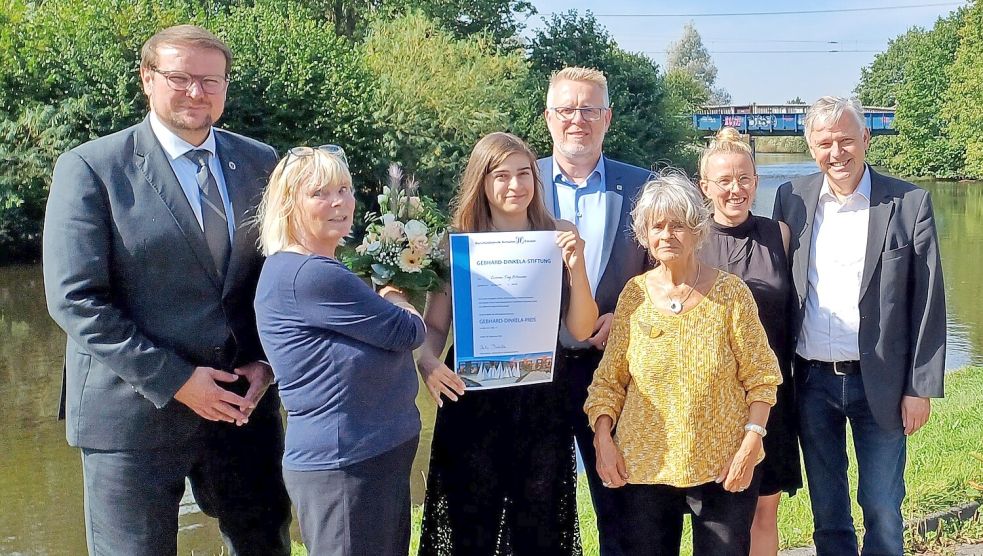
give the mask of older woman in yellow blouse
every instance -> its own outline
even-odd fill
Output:
[[[781,375],[747,286],[739,278],[701,263],[695,253],[708,232],[710,214],[697,188],[683,174],[667,172],[646,183],[632,213],[634,234],[656,262],[654,269],[629,281],[620,296],[605,354],[596,372],[584,408],[595,431],[597,471],[606,487],[619,489],[619,500],[624,506],[617,540],[625,554],[678,554],[684,513],[692,513],[694,554],[747,555],[750,548],[750,529],[756,505],[758,481],[755,467],[763,458],[762,441]]]

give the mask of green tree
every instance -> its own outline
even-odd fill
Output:
[[[546,81],[552,71],[572,62],[601,68],[611,77],[611,98],[619,113],[609,135],[608,153],[644,166],[661,159],[679,160],[690,127],[684,115],[693,97],[682,81],[667,81],[647,57],[622,51],[593,19],[558,18],[532,42],[529,59],[510,45],[525,1],[486,0],[472,5],[462,0],[429,3],[461,26],[438,22],[417,11],[395,19],[381,18],[377,1],[346,2],[369,22],[363,36],[339,36],[335,22],[320,10],[333,3],[317,0],[309,5],[297,0],[173,0],[165,5],[156,0],[86,0],[8,0],[0,4],[0,135],[0,252],[35,253],[51,169],[58,154],[92,138],[118,131],[143,119],[148,108],[138,79],[139,49],[149,35],[176,23],[197,23],[215,31],[235,52],[227,106],[220,125],[270,143],[282,151],[294,145],[341,144],[349,154],[362,210],[374,206],[374,194],[389,162],[399,162],[421,179],[424,191],[445,202],[451,197],[467,155],[480,136],[493,130],[510,130],[531,138],[545,149],[550,145],[542,117]],[[498,31],[481,24],[486,31],[468,35],[479,21],[499,22]],[[390,0],[389,7],[410,6],[411,0]]]
[[[689,74],[707,90],[709,104],[724,105],[731,103],[731,96],[724,88],[715,86],[718,71],[695,26],[690,22],[684,26],[683,34],[680,40],[671,43],[667,50],[667,58],[666,65],[668,71],[678,70]]]
[[[89,107],[85,98],[64,100],[56,105],[35,104],[21,109],[16,120],[0,119],[0,254],[0,263],[33,257],[39,250],[41,229],[53,162],[61,153],[75,145],[83,131],[78,127]]]
[[[281,5],[263,4],[234,8],[214,19],[214,27],[236,56],[222,126],[272,144],[280,151],[299,145],[339,144],[345,148],[356,180],[360,182],[374,181],[379,166],[380,135],[372,121],[374,90],[378,87],[372,75],[366,68],[360,52],[346,40],[337,36],[331,23],[313,16],[311,10],[296,2]],[[363,202],[369,198],[367,193],[359,197]]]
[[[938,100],[943,97],[950,85],[945,71],[953,62],[959,41],[957,32],[964,14],[957,11],[948,17],[939,19],[930,32],[919,35],[912,39],[904,69],[904,78],[896,93],[897,97],[895,128],[898,132],[899,154],[893,163],[894,169],[905,176],[930,175],[940,177],[957,177],[962,171],[965,145],[951,136],[949,127],[942,117]]]
[[[43,212],[54,161],[59,154],[93,137],[110,133],[140,120],[146,110],[137,75],[139,48],[149,35],[161,27],[204,16],[197,5],[176,3],[166,8],[148,2],[125,3],[109,0],[96,0],[80,4],[64,0],[37,2],[11,0],[0,5],[0,124],[0,252],[4,260],[37,256]]]
[[[418,10],[454,33],[457,37],[461,38],[477,34],[483,34],[497,45],[512,45],[516,43],[516,38],[523,29],[525,20],[537,12],[531,1],[521,0],[393,0],[395,5],[401,5],[401,12]]]
[[[945,77],[950,83],[949,88],[944,97],[942,113],[954,143],[965,147],[965,165],[962,174],[967,177],[983,178],[983,90],[981,86],[983,82],[983,2],[976,0],[966,9],[964,18],[958,32],[959,44],[953,62],[945,73]]]
[[[489,132],[510,129],[514,104],[526,75],[527,67],[520,51],[500,55],[492,39],[489,35],[476,35],[470,40],[461,40],[421,14],[415,13],[390,21],[375,21],[362,48],[366,66],[376,84],[374,107],[370,117],[382,135],[378,164],[384,165],[391,161],[399,162],[420,180],[422,191],[444,204],[451,198],[472,147],[480,137]]]
[[[898,132],[898,136],[878,138],[871,145],[870,158],[872,162],[885,165],[893,172],[908,176],[931,175],[941,177],[956,177],[962,170],[963,146],[949,135],[949,129],[939,110],[938,99],[944,96],[949,84],[945,69],[952,64],[959,41],[957,31],[963,19],[963,11],[957,11],[944,18],[940,18],[931,30],[913,28],[891,41],[887,50],[877,56],[872,64],[862,70],[862,77],[856,91],[864,105],[896,106],[895,128]]]
[[[903,34],[889,40],[887,49],[883,52],[877,54],[871,64],[862,68],[860,81],[854,91],[865,106],[894,107],[897,103],[897,92],[903,81],[905,73],[905,69],[914,42],[919,40],[927,33],[923,28],[913,27]]]
[[[709,93],[706,88],[689,73],[679,69],[666,71],[665,78],[667,93],[676,107],[676,112],[683,114],[693,112],[709,102]]]
[[[7,14],[16,13],[16,23],[4,28],[0,42],[0,101],[0,112],[16,119],[24,109],[38,103],[55,104],[65,99],[87,97],[92,112],[78,115],[85,120],[83,125],[91,134],[100,135],[114,131],[138,121],[145,107],[137,73],[139,62],[139,50],[143,42],[158,29],[181,22],[201,22],[205,17],[199,6],[191,3],[173,2],[164,7],[150,1],[124,2],[109,0],[95,0],[79,3],[62,0],[51,0],[37,3],[13,0],[13,9],[8,5]]]
[[[375,19],[390,20],[415,11],[423,14],[460,38],[479,33],[490,35],[496,44],[510,44],[522,29],[526,18],[536,13],[535,6],[527,0],[286,0],[309,9],[313,17],[325,20],[332,24],[337,35],[358,42],[362,40]],[[283,5],[285,0],[251,0],[247,3],[267,3],[271,5]],[[240,4],[242,0],[222,0],[226,4]]]

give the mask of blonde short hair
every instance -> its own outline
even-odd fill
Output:
[[[298,206],[299,195],[308,187],[314,185],[332,185],[342,183],[351,184],[352,178],[347,164],[338,156],[320,149],[314,149],[311,154],[300,156],[288,154],[279,162],[273,171],[257,212],[257,218],[260,228],[259,241],[261,250],[265,256],[269,256],[293,244],[299,243],[300,237]]]
[[[588,82],[593,84],[600,88],[602,92],[604,107],[610,107],[607,79],[603,73],[597,69],[573,66],[571,67],[566,67],[556,72],[551,76],[547,93],[547,105],[551,105],[550,99],[555,85],[563,81]]]
[[[710,143],[708,147],[704,149],[701,155],[699,163],[699,172],[700,178],[706,179],[707,166],[710,158],[718,154],[740,154],[748,156],[756,173],[756,167],[753,153],[749,145],[743,141],[739,132],[734,127],[722,127],[717,133],[715,137]]]
[[[697,248],[702,244],[709,232],[711,213],[699,189],[682,171],[670,168],[662,171],[645,183],[632,211],[632,230],[636,239],[644,248],[648,249],[648,232],[658,221],[667,220],[683,223],[697,237]]]
[[[817,123],[831,124],[839,121],[844,114],[849,114],[862,128],[866,128],[866,120],[861,102],[856,98],[850,98],[835,96],[824,96],[819,99],[807,110],[804,120],[804,128],[806,141],[811,145],[810,140],[811,133]]]

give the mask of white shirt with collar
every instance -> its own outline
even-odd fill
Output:
[[[552,171],[552,184],[554,188],[555,210],[557,217],[574,223],[585,243],[584,252],[586,270],[592,294],[596,294],[596,290],[604,269],[600,267],[603,254],[607,212],[606,203],[606,177],[604,159],[602,155],[592,171],[582,183],[576,183],[564,175],[554,157]]]
[[[230,240],[234,239],[235,225],[234,214],[220,161],[217,155],[215,132],[211,129],[204,143],[197,147],[187,142],[175,134],[161,122],[154,112],[150,112],[149,119],[152,130],[163,149],[202,230],[203,225],[200,194],[196,176],[198,167],[196,163],[184,156],[187,152],[198,149],[207,150],[211,155],[208,160],[209,169],[214,177],[224,204],[229,230]]]
[[[833,362],[859,360],[860,292],[866,253],[869,221],[871,181],[869,168],[865,168],[864,173],[855,191],[840,203],[824,177],[815,214],[808,269],[808,281],[804,315],[796,350],[797,354],[805,359]]]

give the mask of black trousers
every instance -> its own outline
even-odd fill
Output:
[[[410,536],[410,472],[420,438],[414,438],[382,454],[337,470],[307,471],[284,470],[284,478],[291,498],[297,507],[302,538],[310,556],[404,556],[408,553]]]
[[[679,488],[666,485],[647,485],[629,484],[618,489],[623,506],[624,525],[619,532],[619,545],[625,554],[679,555],[684,514],[692,513],[693,555],[746,556],[750,550],[750,530],[756,507],[761,474],[756,471],[749,488],[743,492],[731,493],[724,490],[722,485],[712,482],[688,488]]]
[[[618,545],[619,529],[623,522],[622,514],[623,510],[619,495],[615,490],[604,487],[596,469],[596,455],[593,443],[594,434],[583,409],[587,396],[587,389],[591,383],[595,371],[604,353],[596,349],[574,350],[562,349],[560,353],[557,371],[557,380],[563,383],[568,393],[569,406],[568,410],[577,444],[585,469],[598,529],[600,556],[621,556],[625,554]]]
[[[85,521],[88,549],[91,556],[171,556],[176,555],[179,505],[185,489],[185,478],[189,479],[198,506],[208,515],[217,518],[223,539],[231,556],[290,556],[290,502],[282,480],[283,431],[275,388],[271,388],[244,427],[224,423],[204,422],[190,439],[180,445],[150,450],[113,451],[82,449]]]

